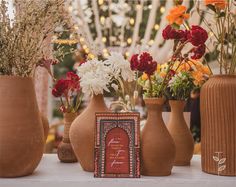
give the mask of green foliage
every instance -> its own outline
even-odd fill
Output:
[[[181,100],[185,100],[189,98],[191,92],[195,87],[194,82],[193,84],[193,79],[189,73],[187,72],[182,72],[173,76],[169,83],[168,87],[170,99]]]

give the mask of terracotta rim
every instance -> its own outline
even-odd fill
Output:
[[[209,77],[212,78],[236,78],[236,75],[229,75],[221,74],[223,75],[219,74],[217,75],[213,75]]]
[[[18,79],[25,80],[31,80],[34,78],[32,77],[28,77],[14,76],[4,75],[0,75],[0,79],[10,79],[8,80],[15,79],[13,80],[17,79],[20,80]]]
[[[186,101],[184,100],[170,100],[167,102],[172,103],[186,103]]]
[[[165,103],[166,99],[164,98],[144,98],[145,104],[161,104],[161,105]]]

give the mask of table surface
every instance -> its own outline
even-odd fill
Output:
[[[174,167],[172,171],[172,175],[164,177],[149,177],[143,176],[139,179],[121,179],[115,178],[111,179],[99,178],[94,178],[92,173],[84,172],[81,167],[78,163],[60,163],[57,158],[56,154],[45,154],[42,159],[40,164],[34,173],[30,176],[20,178],[8,179],[0,179],[0,187],[155,187],[196,187],[236,187],[236,177],[226,177],[207,174],[201,171],[200,160],[200,156],[194,156],[191,163],[191,166],[181,167]]]

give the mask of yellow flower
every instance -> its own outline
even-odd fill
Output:
[[[203,84],[204,80],[205,80],[202,72],[198,71],[192,71],[191,74],[194,79],[194,84],[197,86],[201,86]]]
[[[145,73],[143,73],[142,77],[142,81],[143,79],[144,81],[148,79],[148,75]]]
[[[157,66],[157,72],[160,73],[161,71],[161,65],[159,63]]]
[[[162,72],[164,71],[160,72],[160,75],[163,79],[166,75],[166,72]]]
[[[179,25],[183,24],[184,20],[187,20],[190,16],[190,15],[186,13],[187,8],[185,6],[181,5],[177,6],[176,6],[170,10],[169,15],[166,17],[169,22],[169,24],[174,24],[174,23],[178,25]]]

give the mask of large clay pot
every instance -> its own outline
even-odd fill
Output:
[[[190,165],[190,162],[192,158],[194,150],[194,142],[193,137],[190,130],[187,125],[186,121],[185,121],[183,113],[186,102],[184,101],[174,100],[170,100],[169,102],[171,109],[171,113],[169,122],[167,126],[168,129],[174,141],[176,148],[176,153],[174,165],[177,166],[185,166]]]
[[[42,114],[40,113],[41,118],[43,126],[44,134],[44,138],[45,144],[48,136],[49,130],[49,122],[47,118]]]
[[[70,163],[77,162],[77,159],[71,145],[69,135],[69,131],[72,123],[76,117],[78,115],[75,113],[64,113],[64,130],[63,139],[61,143],[59,144],[57,152],[58,157],[61,162]]]
[[[174,142],[167,129],[162,118],[162,107],[165,101],[164,99],[160,98],[151,98],[149,99],[144,99],[148,112],[147,121],[141,133],[141,174],[149,176],[165,176],[170,175],[173,166],[175,155],[175,147]]]
[[[34,87],[34,82],[32,78],[25,78],[13,76],[0,76],[0,83],[1,87],[0,92],[0,157],[0,177],[17,177],[24,176],[32,174],[35,169],[38,165],[41,159],[43,154],[44,144],[44,136],[43,127],[37,104],[35,92]]]
[[[200,105],[201,111],[201,148],[202,170],[207,173],[221,175],[232,176],[236,176],[236,75],[218,75],[216,76],[212,76],[203,86],[201,90],[201,101]]]
[[[104,101],[103,95],[94,95],[86,109],[76,118],[72,124],[69,135],[70,137],[71,143],[77,158],[80,163],[82,167],[85,171],[93,172],[94,170],[94,146],[95,124],[95,113],[98,112],[108,112],[108,109],[105,104]]]

